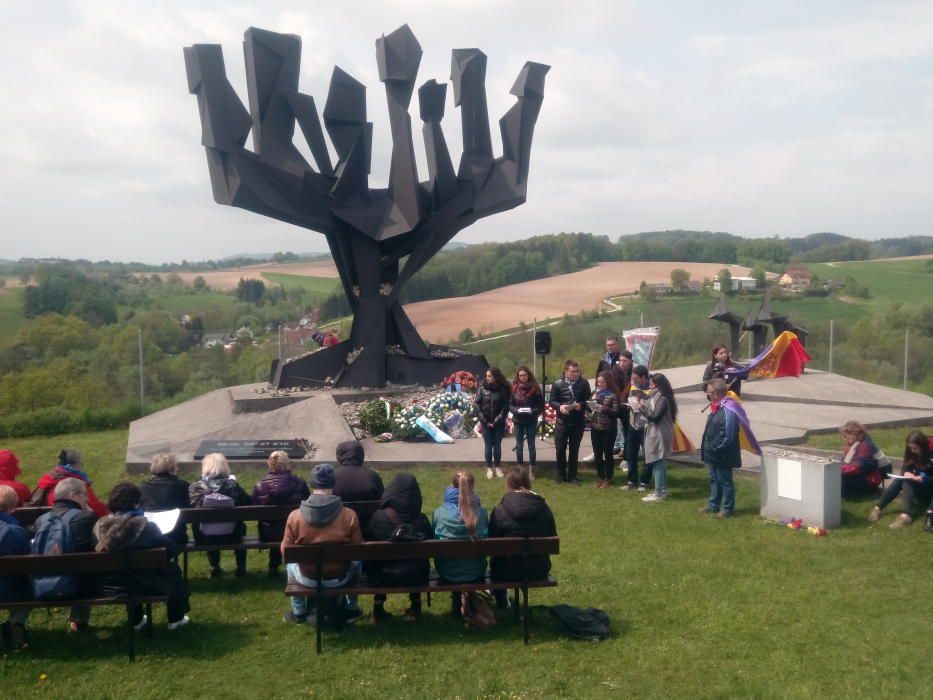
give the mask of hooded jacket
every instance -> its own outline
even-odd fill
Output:
[[[598,390],[592,394],[592,398],[602,410],[594,410],[589,413],[592,430],[596,430],[616,432],[617,428],[617,421],[620,411],[620,404],[616,391],[610,388],[603,390]]]
[[[551,510],[543,497],[531,491],[510,491],[505,494],[499,504],[493,509],[489,529],[489,537],[545,537],[557,535],[555,519]],[[497,557],[491,559],[490,568],[492,577],[500,580],[521,580],[523,575],[522,557]],[[529,580],[539,580],[547,577],[551,567],[549,555],[527,557],[527,572]]]
[[[155,524],[148,521],[144,515],[138,515],[134,512],[109,515],[97,521],[93,528],[93,532],[96,543],[95,550],[99,552],[113,552],[144,549],[165,548],[170,559],[179,553],[173,540],[160,532],[159,528]]]
[[[436,539],[470,539],[469,534],[458,507],[459,489],[454,487],[448,487],[445,491],[443,504],[435,510],[433,518],[434,535]],[[486,569],[486,559],[482,557],[474,559],[435,559],[435,565],[439,575],[445,580],[456,583],[472,582],[484,577]],[[482,507],[479,496],[475,494],[473,502],[477,518],[475,538],[479,540],[488,536],[488,515],[486,509]]]
[[[484,379],[478,388],[474,402],[477,413],[485,428],[487,423],[504,423],[509,409],[509,402],[511,395],[511,389],[510,385],[491,384]]]
[[[53,506],[55,502],[54,490],[59,481],[68,478],[78,478],[85,482],[88,498],[88,505],[98,518],[110,513],[109,508],[99,500],[92,488],[90,479],[84,471],[72,465],[56,466],[53,471],[42,476],[37,485],[37,489],[46,489],[46,495],[41,505]]]
[[[218,493],[228,496],[233,499],[235,506],[250,505],[252,502],[250,496],[244,491],[232,475],[207,477],[190,485],[189,490],[189,502],[191,507],[201,507],[205,496],[210,493]],[[230,535],[214,536],[203,535],[198,525],[193,525],[193,532],[196,541],[215,541],[228,539],[239,540],[245,535],[247,525],[243,522],[237,522],[233,531]]]
[[[30,540],[25,530],[15,518],[7,513],[0,513],[0,557],[7,555],[22,555],[30,553]],[[18,600],[30,597],[29,579],[25,577],[4,576],[0,578],[0,602]]]
[[[0,485],[5,485],[13,488],[17,495],[19,500],[17,506],[19,507],[30,498],[31,493],[29,487],[25,484],[15,480],[21,473],[19,466],[19,460],[13,452],[8,450],[0,450]]]
[[[253,503],[257,505],[292,505],[296,506],[309,497],[310,491],[306,482],[287,469],[280,471],[269,471],[260,481],[255,484],[252,495]],[[280,521],[260,521],[258,525],[260,538],[264,542],[280,542],[284,534],[285,520]]]
[[[342,442],[337,446],[336,455],[339,466],[336,470],[336,483],[333,489],[335,495],[345,502],[371,501],[378,500],[382,497],[384,490],[384,485],[379,475],[368,467],[363,466],[365,454],[362,445],[355,440]]]
[[[287,518],[281,546],[283,554],[286,546],[292,544],[339,543],[362,543],[363,539],[357,515],[353,510],[344,507],[341,501],[336,495],[312,494]],[[345,563],[328,563],[323,566],[322,577],[326,579],[345,577],[350,567]],[[303,576],[313,579],[317,577],[317,566],[313,564],[301,564],[300,569]]]
[[[378,509],[370,519],[367,530],[367,541],[390,541],[398,525],[409,524],[414,531],[423,535],[425,539],[433,539],[433,532],[427,517],[421,512],[423,503],[421,491],[416,478],[410,474],[400,473],[394,477],[385,490]],[[365,570],[371,581],[384,585],[416,585],[427,581],[430,574],[430,562],[426,559],[409,560],[366,562]]]

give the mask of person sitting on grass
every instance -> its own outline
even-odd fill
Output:
[[[152,477],[139,485],[141,496],[141,507],[144,511],[157,512],[189,507],[189,483],[178,476],[178,466],[174,455],[162,453],[154,456],[151,461],[149,470]],[[184,547],[188,541],[186,524],[179,517],[179,521],[168,535],[179,548]]]
[[[845,452],[842,461],[842,494],[843,498],[855,495],[875,492],[883,484],[883,478],[876,455],[879,450],[868,434],[863,425],[855,421],[847,421],[840,429],[845,441],[844,448]]]
[[[189,487],[189,503],[191,507],[232,507],[252,504],[251,498],[238,483],[235,476],[231,474],[228,462],[222,453],[209,453],[202,461],[202,479]],[[209,523],[202,525],[195,524],[192,528],[195,542],[199,544],[234,544],[241,541],[246,532],[245,522],[229,523]],[[207,557],[210,567],[210,578],[219,578],[223,573],[220,564],[220,551],[207,551]],[[245,549],[234,549],[236,566],[235,575],[241,577],[246,575],[246,563],[247,553]]]
[[[367,530],[367,541],[416,541],[420,539],[432,539],[433,533],[430,522],[422,512],[422,495],[417,479],[409,473],[399,473],[391,481],[383,494],[379,508],[371,517]],[[426,559],[367,562],[365,569],[369,581],[375,585],[392,586],[421,585],[427,583],[430,575],[430,562]],[[391,615],[385,609],[386,594],[376,594],[371,618],[374,623],[389,619]],[[419,593],[410,593],[409,605],[404,614],[411,619],[418,619],[421,615],[421,599]]]
[[[0,557],[7,555],[22,555],[30,553],[30,540],[26,531],[11,513],[19,504],[19,494],[12,487],[0,483]],[[0,634],[4,647],[20,650],[26,647],[27,640],[25,625],[31,611],[27,608],[12,608],[9,613],[9,619],[0,626]],[[31,587],[27,577],[0,576],[0,608],[3,602],[18,601],[31,598]]]
[[[17,497],[17,502],[14,506],[14,508],[22,506],[25,501],[29,500],[31,493],[29,488],[26,484],[16,480],[21,473],[19,466],[19,461],[14,452],[7,450],[0,450],[0,484],[12,488]]]
[[[543,497],[532,491],[528,470],[514,464],[506,473],[506,492],[498,505],[494,507],[490,518],[489,537],[549,537],[557,535],[556,525],[553,513]],[[493,557],[490,562],[490,573],[493,580],[508,581],[521,580],[526,573],[529,581],[546,579],[551,569],[550,557],[546,555],[539,556]],[[497,590],[494,595],[500,607],[507,607],[507,591]]]
[[[255,484],[252,495],[253,503],[257,505],[292,505],[296,507],[311,494],[307,483],[290,471],[290,460],[286,452],[279,450],[271,453],[268,459],[268,471],[264,477]],[[285,520],[278,521],[260,521],[258,525],[260,540],[264,542],[273,542],[280,543],[284,535]],[[281,564],[281,552],[279,547],[273,546],[268,549],[268,573],[270,578],[276,578]]]
[[[288,517],[281,545],[282,555],[287,545],[327,543],[362,543],[363,539],[357,515],[353,510],[344,507],[339,497],[333,494],[337,476],[334,467],[327,463],[314,466],[311,475],[311,495],[298,506]],[[359,560],[348,564],[339,562],[325,564],[321,572],[323,588],[337,588],[352,582],[359,574],[361,566]],[[289,563],[286,568],[289,579],[309,588],[317,587],[318,568],[314,563],[303,564]],[[319,624],[323,622],[309,617],[307,597],[290,597],[291,609],[283,615],[283,621],[292,623],[303,624],[313,619]],[[340,615],[340,621],[353,621],[362,616],[362,611],[350,601],[344,599],[335,614]]]
[[[881,517],[883,509],[899,494],[901,495],[901,513],[890,525],[890,529],[897,529],[913,523],[913,512],[931,501],[933,494],[933,454],[931,454],[931,440],[921,432],[916,430],[910,432],[907,437],[903,462],[903,478],[893,478],[868,516],[868,522],[875,522]]]
[[[433,515],[434,535],[436,539],[471,540],[486,538],[488,533],[488,514],[481,504],[479,496],[474,493],[475,480],[471,472],[459,471],[454,474],[451,484],[445,491],[443,504],[436,509]],[[486,561],[485,556],[473,559],[435,559],[435,566],[440,578],[452,583],[471,583],[484,579],[486,571]],[[452,594],[452,615],[456,618],[461,617],[461,593],[455,590]]]
[[[160,548],[165,548],[169,560],[164,570],[117,572],[99,575],[97,584],[103,595],[118,595],[128,591],[138,595],[167,595],[168,630],[174,630],[188,624],[190,620],[186,613],[190,611],[188,589],[180,569],[174,559],[178,553],[175,541],[162,533],[154,523],[149,522],[140,506],[142,497],[139,487],[132,483],[123,482],[116,485],[109,494],[108,505],[113,514],[99,519],[92,530],[97,541],[96,550],[100,552],[119,552]],[[142,629],[148,621],[141,604],[137,604],[132,612],[132,623],[137,630]]]
[[[78,478],[86,484],[87,506],[99,517],[109,514],[109,510],[98,498],[91,487],[92,483],[88,475],[83,469],[83,460],[78,450],[69,449],[60,451],[58,467],[41,477],[29,501],[30,506],[53,506],[55,502],[55,490],[58,483],[65,479],[72,478]]]

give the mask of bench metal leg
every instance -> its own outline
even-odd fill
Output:
[[[127,623],[129,635],[129,662],[135,662],[135,630],[133,620],[133,613],[135,606],[131,603],[126,605],[127,617]]]
[[[528,594],[528,590],[527,586],[522,588],[524,621],[523,622],[524,644],[529,645],[529,615]]]
[[[188,579],[188,552],[184,550],[183,555],[183,577],[187,585]]]
[[[146,631],[148,639],[152,637],[153,621],[152,607],[152,603],[150,602],[145,604],[145,609],[147,617]]]
[[[316,608],[317,614],[315,627],[316,629],[316,648],[317,654],[322,654],[323,632],[324,616],[323,597],[320,593],[316,597]]]
[[[519,622],[520,613],[519,609],[520,603],[519,593],[519,589],[517,586],[514,590],[514,619],[515,623]]]

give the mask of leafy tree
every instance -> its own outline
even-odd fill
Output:
[[[470,342],[474,339],[474,335],[473,331],[469,328],[465,328],[459,333],[458,340],[461,344]]]
[[[751,275],[756,281],[758,288],[763,289],[767,288],[767,279],[766,272],[762,266],[758,265],[753,268]]]
[[[262,298],[266,291],[265,283],[262,280],[249,278],[241,278],[235,291],[236,297],[241,300],[252,303],[256,303]]]
[[[720,285],[720,290],[724,293],[731,294],[733,290],[733,284],[731,272],[727,268],[723,268],[719,273],[718,277]]]
[[[674,293],[682,293],[686,290],[690,277],[690,273],[680,268],[674,268],[670,274],[671,285]]]
[[[194,278],[192,286],[195,291],[199,292],[208,291],[208,286],[204,277],[199,275]]]

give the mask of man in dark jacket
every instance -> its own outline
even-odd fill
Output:
[[[380,499],[384,491],[384,485],[379,475],[373,470],[363,465],[365,455],[363,447],[357,440],[341,442],[336,449],[336,456],[339,466],[336,470],[336,484],[334,488],[334,495],[338,496],[343,502],[372,501]]]
[[[588,381],[581,377],[579,365],[575,360],[566,360],[563,377],[552,384],[549,399],[549,403],[556,413],[556,423],[554,436],[558,474],[557,483],[567,481],[576,485],[580,484],[577,475],[579,448],[584,432],[584,410],[592,392]]]
[[[79,478],[66,478],[59,481],[54,488],[54,502],[51,513],[63,518],[69,511],[76,510],[81,511],[73,517],[68,524],[74,552],[89,552],[94,550],[93,528],[98,518],[90,508],[88,502],[89,496],[86,483]],[[69,616],[69,626],[72,631],[82,631],[87,629],[91,612],[89,606],[72,606]],[[82,577],[79,594],[85,593],[91,596],[96,594],[95,580],[93,576]],[[41,526],[42,518],[47,516],[40,516],[36,524],[37,531]]]
[[[732,470],[740,466],[739,420],[734,412],[720,407],[719,402],[726,396],[727,388],[724,379],[712,379],[707,385],[707,394],[711,404],[709,413],[701,442],[701,458],[708,466],[711,491],[708,503],[697,510],[701,513],[714,513],[715,517],[722,518],[733,517],[735,507],[735,494]]]

